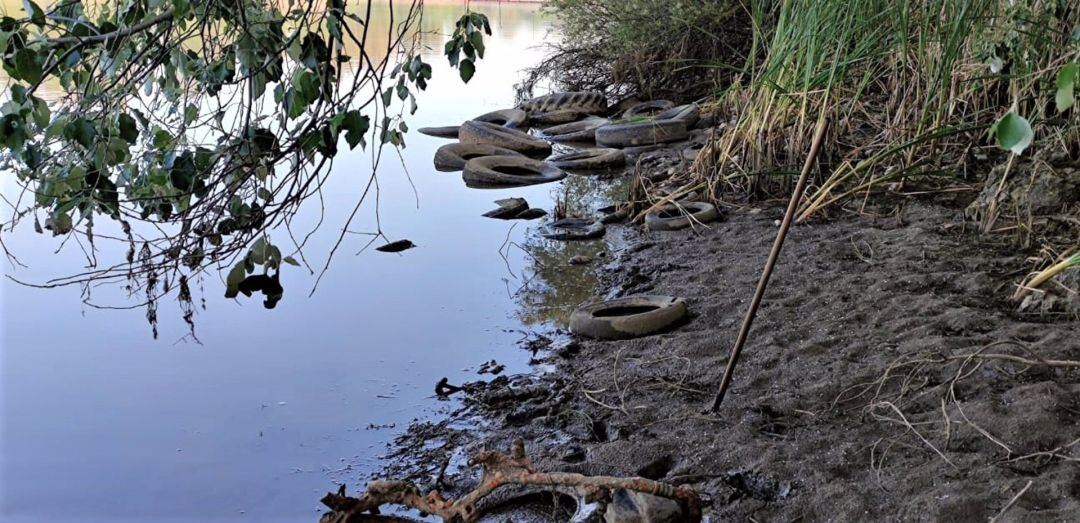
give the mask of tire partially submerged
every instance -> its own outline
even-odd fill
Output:
[[[644,295],[619,298],[612,300],[584,305],[573,312],[570,319],[570,329],[573,334],[600,339],[624,339],[644,336],[660,332],[672,326],[685,317],[688,311],[685,299],[668,296],[652,296]]]
[[[540,134],[546,139],[555,142],[593,142],[595,139],[595,130],[605,125],[611,124],[611,120],[599,117],[590,117],[583,120],[573,122],[554,126],[546,129]]]
[[[552,148],[548,142],[536,138],[526,133],[513,129],[506,128],[489,122],[469,121],[462,125],[459,134],[459,138],[462,143],[477,144],[489,144],[523,153],[532,156],[546,156],[550,154]]]
[[[694,223],[706,223],[716,220],[720,215],[718,209],[712,204],[704,202],[680,202],[662,206],[658,209],[648,213],[645,217],[645,223],[648,229],[655,231],[666,231],[683,229]]]
[[[525,126],[528,121],[528,116],[526,112],[519,109],[506,109],[489,112],[472,119],[478,121],[492,123],[508,128],[517,129]]]
[[[598,128],[595,132],[596,141],[598,145],[613,147],[624,147],[648,145],[678,141],[686,139],[688,135],[687,123],[676,120],[647,120],[645,121],[615,123]]]
[[[622,150],[611,148],[591,148],[555,155],[548,158],[547,162],[561,169],[572,171],[595,171],[619,168],[626,165],[626,155]]]
[[[443,172],[461,171],[469,159],[487,156],[505,156],[524,157],[523,153],[489,144],[478,144],[454,143],[444,145],[437,150],[434,156],[434,165],[437,170]]]
[[[568,218],[553,222],[541,231],[541,235],[548,239],[564,241],[590,240],[602,237],[605,232],[605,225],[597,221],[574,218]]]
[[[550,164],[524,157],[502,156],[486,156],[469,160],[466,164],[463,171],[463,179],[468,187],[475,188],[499,188],[523,186],[554,182],[565,178],[566,173],[560,169]]]
[[[453,139],[457,139],[459,135],[460,126],[443,126],[441,127],[422,127],[417,130],[419,133],[435,137]]]

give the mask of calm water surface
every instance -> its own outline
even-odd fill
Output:
[[[379,219],[388,237],[412,239],[419,247],[399,255],[359,251],[369,237],[351,234],[313,297],[307,297],[315,278],[305,270],[288,266],[282,273],[286,296],[275,310],[265,310],[257,299],[225,300],[222,283],[210,277],[192,291],[207,302],[195,319],[199,345],[188,338],[175,301],[160,303],[161,339],[154,341],[141,311],[101,311],[81,304],[79,289],[35,290],[5,280],[0,286],[2,346],[0,362],[0,522],[99,521],[316,521],[319,496],[341,481],[353,488],[378,466],[386,444],[412,420],[446,406],[432,398],[433,384],[443,375],[455,382],[477,378],[475,367],[496,358],[512,372],[527,370],[527,356],[516,344],[526,330],[565,316],[568,307],[588,297],[590,268],[566,268],[565,260],[582,248],[546,244],[525,236],[529,225],[481,218],[494,199],[519,195],[548,210],[563,184],[504,191],[467,190],[457,173],[437,173],[430,164],[435,149],[446,142],[411,132],[401,158],[388,148],[379,171]],[[433,36],[425,60],[435,65],[435,76],[409,126],[453,124],[487,111],[511,106],[520,70],[538,61],[549,26],[532,4],[471,3],[472,8],[489,14],[495,33],[473,81],[464,87],[440,55],[443,38]],[[326,223],[305,251],[319,268],[372,170],[369,153],[356,152],[340,155],[325,194]],[[3,240],[28,268],[4,263],[4,273],[33,282],[78,271],[86,261],[72,246],[56,255],[60,240],[36,234],[26,222]],[[428,5],[424,27],[446,35],[465,7],[462,3]],[[376,230],[374,206],[368,206],[351,231]],[[593,194],[601,190],[591,180],[576,178],[567,181],[569,190]],[[298,222],[314,223],[318,216],[310,209]],[[122,250],[107,248],[103,256],[120,259]],[[532,251],[532,257],[517,247],[503,247],[508,240]],[[519,293],[528,274],[542,273]]]

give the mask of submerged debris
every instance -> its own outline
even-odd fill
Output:
[[[382,252],[395,253],[404,251],[415,247],[417,246],[407,239],[395,241],[375,248],[375,250]]]
[[[656,521],[679,521],[692,523],[701,521],[701,501],[695,489],[685,485],[675,486],[639,477],[627,478],[604,476],[590,476],[574,473],[537,471],[525,453],[523,440],[517,439],[513,444],[509,455],[494,451],[479,452],[469,460],[470,466],[482,466],[482,476],[478,485],[471,491],[457,499],[444,498],[437,490],[422,496],[415,484],[404,481],[386,480],[369,482],[366,491],[359,497],[347,496],[344,485],[335,493],[328,493],[320,501],[331,510],[322,516],[319,523],[347,523],[361,520],[367,513],[376,514],[383,505],[400,505],[416,509],[425,514],[440,516],[444,521],[458,520],[468,522],[477,520],[483,512],[477,508],[480,501],[502,486],[517,485],[570,488],[588,503],[598,502],[621,511],[637,511],[637,507],[666,506],[665,510],[670,516]],[[673,501],[678,510],[672,515],[671,504],[661,500]]]

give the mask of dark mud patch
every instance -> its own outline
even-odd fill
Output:
[[[956,209],[912,202],[888,218],[853,218],[793,228],[765,298],[728,397],[717,416],[704,415],[776,231],[774,211],[733,213],[727,221],[694,231],[627,233],[628,240],[602,272],[603,297],[648,292],[687,297],[693,314],[689,322],[673,332],[627,341],[562,340],[539,348],[536,359],[555,370],[536,376],[500,377],[468,390],[465,410],[487,423],[458,442],[463,453],[486,448],[505,448],[515,437],[525,439],[539,468],[594,474],[637,475],[696,486],[711,505],[705,512],[718,520],[877,520],[898,519],[983,521],[995,515],[1031,480],[1032,485],[1009,511],[1010,518],[1071,519],[1080,509],[1080,472],[1075,465],[1080,449],[1071,445],[1080,437],[1080,370],[988,360],[965,361],[954,356],[980,352],[1008,353],[1031,359],[1080,360],[1080,322],[1018,312],[1008,299],[1026,255],[1003,241],[974,234],[955,219]],[[447,481],[470,485],[477,479],[468,468],[451,468]]]

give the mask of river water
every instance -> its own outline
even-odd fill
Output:
[[[566,260],[585,247],[547,244],[526,233],[536,222],[517,224],[480,217],[498,197],[521,196],[550,211],[555,197],[568,190],[576,201],[602,193],[605,187],[577,176],[557,185],[493,191],[466,190],[458,173],[437,173],[432,166],[433,153],[444,141],[410,132],[400,160],[389,148],[379,169],[379,222],[390,239],[407,238],[420,246],[399,255],[360,250],[369,237],[350,234],[313,296],[307,297],[316,278],[303,269],[287,267],[282,274],[286,295],[275,310],[265,310],[257,299],[226,300],[219,280],[207,279],[194,289],[196,303],[206,299],[195,318],[198,343],[188,337],[178,304],[167,299],[160,304],[161,336],[153,340],[142,310],[100,310],[81,304],[80,289],[33,290],[6,279],[2,282],[0,376],[0,522],[119,521],[316,521],[320,496],[339,482],[348,482],[351,491],[379,466],[388,442],[412,421],[451,407],[433,398],[433,384],[445,375],[453,382],[477,379],[476,367],[492,358],[507,365],[507,372],[527,371],[528,354],[517,345],[527,331],[559,325],[571,307],[591,296],[592,269],[566,266]],[[489,15],[494,31],[473,81],[464,86],[441,55],[441,37],[434,37],[424,60],[434,65],[435,75],[409,127],[456,124],[472,116],[513,105],[513,85],[543,52],[537,47],[551,32],[537,5],[471,2],[471,8]],[[371,173],[371,155],[360,150],[339,155],[325,193],[326,222],[305,251],[319,268]],[[71,244],[57,254],[61,239],[37,234],[25,220],[14,233],[4,232],[4,241],[26,267],[5,261],[3,272],[29,282],[80,271],[86,260]],[[427,2],[423,28],[445,36],[465,9],[464,2]],[[351,231],[376,230],[375,206],[367,205]],[[100,256],[123,256],[119,247]]]

